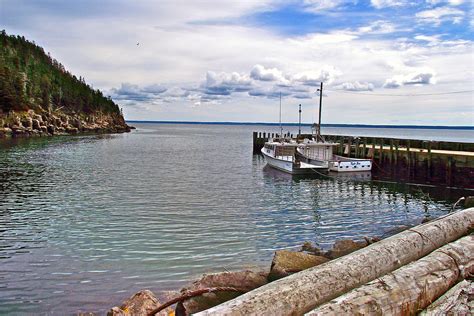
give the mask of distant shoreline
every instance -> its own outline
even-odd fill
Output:
[[[322,127],[340,127],[363,128],[395,128],[418,129],[439,129],[462,130],[474,130],[474,126],[441,126],[419,125],[379,125],[357,124],[322,124]],[[144,123],[167,124],[182,124],[205,125],[236,125],[259,126],[257,125],[266,126],[279,126],[279,123],[251,122],[214,122],[182,121],[157,121],[143,120],[145,121],[137,120],[126,120],[127,123]],[[282,126],[298,126],[298,123],[282,123]],[[302,123],[301,126],[309,127],[313,124],[306,123]]]

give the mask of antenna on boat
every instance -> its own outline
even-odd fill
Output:
[[[281,90],[280,92],[280,113],[279,117],[280,129],[280,138],[282,138],[282,133],[283,135],[282,128],[282,113],[281,98]]]

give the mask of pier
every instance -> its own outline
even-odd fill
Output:
[[[469,143],[389,138],[348,136],[344,135],[322,135],[326,141],[340,144],[335,149],[335,154],[357,158],[370,158],[374,162],[373,173],[384,177],[397,178],[403,180],[414,180],[426,183],[434,183],[457,187],[474,188],[474,150],[474,143]],[[277,133],[253,132],[253,154],[259,153],[265,142],[272,138],[279,137]],[[309,134],[302,134],[298,136],[291,134],[284,134],[283,137],[303,139],[313,137]]]

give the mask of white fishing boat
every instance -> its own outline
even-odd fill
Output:
[[[328,164],[321,165],[317,164],[313,164],[303,161],[302,157],[298,153],[298,148],[299,144],[295,141],[291,142],[269,141],[264,146],[261,151],[268,165],[276,169],[293,174],[304,174],[314,172],[313,169],[321,169],[328,170]]]

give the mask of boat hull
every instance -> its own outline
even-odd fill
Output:
[[[292,174],[306,174],[314,172],[310,169],[301,169],[292,161],[284,160],[275,158],[269,155],[265,152],[263,147],[261,151],[266,161],[269,166],[279,170],[285,172]]]
[[[330,171],[339,172],[359,172],[363,171],[364,172],[371,171],[372,167],[372,161],[368,159],[360,159],[341,157],[341,158],[345,160],[335,161],[333,161],[329,163],[329,169]]]

